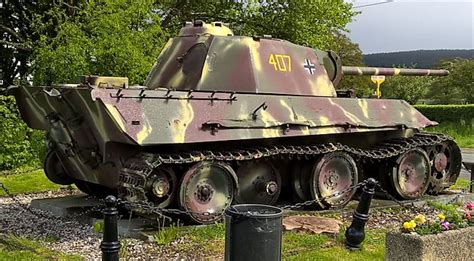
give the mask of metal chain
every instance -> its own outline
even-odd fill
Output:
[[[290,209],[299,208],[312,205],[316,203],[325,201],[329,199],[334,198],[347,193],[352,192],[351,194],[352,194],[359,188],[363,186],[367,183],[367,179],[355,185],[348,187],[348,188],[338,192],[333,193],[319,199],[314,199],[303,202],[298,203],[291,205],[286,205],[279,208],[283,209]]]
[[[147,213],[153,213],[161,215],[167,214],[178,215],[194,215],[214,217],[221,216],[225,212],[218,212],[214,213],[208,212],[196,212],[177,209],[163,208],[155,207],[152,202],[144,203],[131,202],[120,199],[118,201],[118,205],[127,208],[132,208],[138,209]],[[368,181],[363,181],[359,183],[339,192],[333,193],[324,197],[317,199],[310,200],[292,205],[286,205],[279,208],[284,209],[289,209],[300,208],[304,206],[309,206],[320,201],[324,201],[328,199],[337,197],[350,192],[355,192],[359,188],[365,185]]]
[[[204,161],[235,161],[254,160],[264,158],[282,156],[295,157],[303,157],[307,158],[327,153],[338,151],[345,151],[357,157],[378,160],[389,158],[400,155],[416,147],[434,145],[444,141],[453,139],[448,136],[441,134],[419,133],[409,138],[397,139],[393,139],[370,149],[360,149],[337,143],[331,143],[297,146],[281,146],[263,147],[246,150],[240,150],[219,152],[207,151],[193,152],[178,154],[160,154],[142,153],[126,162],[120,172],[119,179],[119,196],[126,198],[139,198],[134,202],[129,202],[129,206],[143,207],[148,210],[155,207],[147,199],[144,186],[148,177],[154,169],[164,164],[186,164]],[[161,209],[160,213],[167,212],[173,214],[182,210],[167,210]],[[311,203],[302,202],[301,204],[313,204],[312,200]]]
[[[380,183],[377,183],[376,185],[376,189],[377,189],[383,193],[388,199],[396,203],[401,207],[404,209],[411,210],[409,211],[417,213],[417,208],[414,204],[413,202],[407,204],[406,202],[403,202],[399,200],[392,195],[386,190],[384,189]]]

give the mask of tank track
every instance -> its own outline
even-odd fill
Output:
[[[186,164],[195,163],[203,161],[240,161],[255,160],[263,158],[280,157],[301,157],[310,158],[315,156],[337,151],[341,151],[349,153],[357,159],[366,159],[379,161],[400,155],[412,149],[427,146],[431,146],[452,139],[451,137],[441,134],[429,133],[418,133],[409,138],[400,138],[388,140],[369,149],[361,149],[338,143],[327,143],[311,145],[295,146],[279,146],[261,147],[244,150],[223,151],[219,152],[215,151],[199,151],[177,154],[162,154],[140,153],[126,161],[119,175],[119,197],[131,203],[146,205],[150,203],[147,198],[146,191],[147,179],[154,169],[162,165],[175,164]]]

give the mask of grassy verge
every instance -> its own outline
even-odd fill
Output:
[[[0,182],[4,184],[7,189],[13,194],[26,193],[40,192],[47,191],[55,191],[67,187],[55,184],[48,180],[43,171],[44,170],[34,170],[34,171],[18,174],[12,174],[8,175],[0,176]],[[4,191],[0,189],[0,196],[5,196]]]
[[[474,148],[474,125],[465,123],[457,123],[445,122],[438,125],[438,126],[427,129],[425,131],[442,133],[450,136],[454,138],[460,147],[465,148]]]
[[[467,179],[459,178],[455,181],[457,182],[449,188],[455,190],[465,189],[469,189],[469,187],[470,181]]]
[[[383,260],[384,256],[385,238],[385,231],[381,230],[368,230],[362,251],[353,252],[344,248],[344,235],[345,229],[341,229],[341,232],[337,235],[315,235],[303,233],[287,232],[283,232],[283,249],[282,254],[284,259],[297,260],[336,260],[376,260]],[[222,257],[224,253],[225,231],[224,224],[218,222],[218,224],[201,227],[173,227],[165,228],[155,236],[156,243],[165,248],[170,247],[181,253],[187,253],[191,254],[199,252],[205,256],[212,257]],[[175,240],[179,240],[180,244],[173,244]]]
[[[80,256],[67,255],[45,248],[40,242],[32,240],[26,238],[0,234],[0,260],[82,260]]]

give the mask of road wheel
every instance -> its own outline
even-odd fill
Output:
[[[185,174],[182,179],[179,194],[179,203],[181,208],[189,213],[190,218],[194,221],[199,223],[206,224],[212,223],[220,219],[225,209],[232,203],[236,189],[235,178],[236,174],[228,164],[217,162],[200,162],[191,167]]]
[[[358,173],[356,165],[352,157],[348,153],[342,152],[333,152],[325,155],[318,160],[314,167],[310,181],[310,189],[313,199],[315,199],[319,206],[324,209],[342,207],[346,205],[350,200],[356,189],[335,197],[327,198],[326,197],[335,193],[343,191],[354,185],[356,185],[358,181]]]

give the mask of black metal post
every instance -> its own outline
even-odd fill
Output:
[[[470,181],[471,179],[470,188],[470,193],[474,193],[474,164],[470,164],[470,170],[471,174],[470,172],[471,175],[470,178],[471,176]]]
[[[107,196],[105,200],[106,204],[106,207],[103,212],[104,216],[104,221],[103,240],[100,246],[102,253],[102,260],[107,261],[119,261],[119,252],[121,245],[118,239],[118,234],[117,221],[118,211],[116,207],[117,205],[117,199],[113,196]]]
[[[350,226],[346,231],[345,235],[346,239],[345,243],[346,247],[352,250],[360,250],[361,244],[365,238],[365,225],[369,218],[369,214],[368,216],[371,201],[375,192],[375,187],[377,182],[373,178],[369,178],[364,186],[362,194],[358,205],[356,209],[353,214],[353,220]]]

